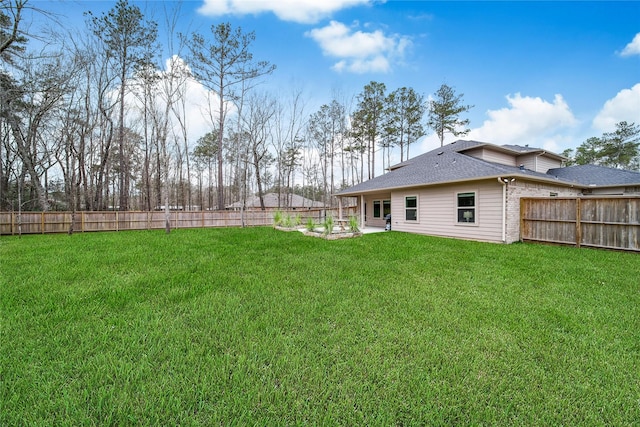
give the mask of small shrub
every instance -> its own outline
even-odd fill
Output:
[[[293,220],[293,226],[295,226],[296,227],[301,225],[302,223],[302,218],[301,214],[296,214],[296,215]]]
[[[299,224],[298,225],[298,220],[295,216],[289,215],[287,215],[287,217],[285,221],[285,227],[290,228],[296,228]]]
[[[311,232],[315,231],[316,225],[316,224],[313,218],[311,217],[309,217],[306,222],[306,227],[309,232]]]
[[[324,233],[327,234],[331,234],[333,230],[334,225],[334,221],[333,217],[329,216],[327,217],[326,218],[324,224]]]
[[[351,232],[356,233],[360,231],[359,228],[358,220],[356,216],[350,216],[349,219],[349,228]]]
[[[273,219],[274,223],[274,227],[281,226],[282,226],[284,217],[283,211],[278,210],[274,212],[274,217]]]
[[[293,223],[293,218],[290,216],[292,215],[285,215],[282,222],[283,227],[287,228],[291,228],[294,226]]]

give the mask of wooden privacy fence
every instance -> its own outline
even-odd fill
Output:
[[[526,241],[573,245],[579,247],[591,247],[622,250],[636,251],[640,252],[640,196],[611,196],[607,197],[559,198],[522,198],[520,202],[520,228],[521,240]]]
[[[76,212],[73,227],[74,232],[111,231],[165,229],[165,213],[161,211],[128,211],[124,212],[116,211],[100,212]],[[65,233],[69,231],[73,216],[71,212],[24,212],[20,214],[13,212],[0,212],[0,235],[59,233]],[[233,227],[240,227],[243,223],[242,213],[238,211],[171,211],[170,216],[171,229],[186,228]],[[338,209],[298,209],[296,210],[282,210],[283,214],[293,216],[300,215],[304,223],[310,216],[317,222],[324,221],[326,216],[338,217]],[[274,210],[245,210],[244,215],[244,226],[264,226],[273,224]],[[351,209],[343,209],[343,214],[346,218],[353,213]]]

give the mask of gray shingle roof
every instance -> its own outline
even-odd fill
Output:
[[[580,165],[567,167],[551,169],[546,173],[565,181],[577,183],[586,186],[608,186],[631,185],[640,185],[640,173],[626,170],[617,169],[594,165]]]
[[[502,176],[513,176],[517,175],[546,180],[555,179],[548,175],[501,164],[486,161],[457,152],[476,146],[487,145],[476,141],[461,141],[436,149],[394,166],[390,172],[341,191],[337,195],[343,195],[406,187],[418,186],[460,181],[474,180]]]
[[[552,169],[546,174],[520,168],[487,161],[460,153],[460,152],[477,146],[492,145],[482,142],[460,140],[428,152],[396,165],[391,168],[390,172],[341,191],[337,195],[348,195],[401,188],[501,177],[518,177],[544,181],[551,181],[568,185],[580,184],[586,186],[591,184],[602,185],[615,185],[636,184],[640,182],[640,173],[597,167],[580,169],[577,167]],[[513,145],[505,147],[511,150],[523,152],[544,151],[537,148],[523,147]]]

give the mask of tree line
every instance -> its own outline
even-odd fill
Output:
[[[275,64],[255,58],[251,48],[256,35],[225,23],[212,25],[208,33],[182,34],[177,27],[180,10],[165,10],[161,21],[148,19],[136,5],[120,0],[106,14],[85,13],[86,30],[78,34],[56,37],[53,30],[39,52],[27,52],[29,42],[40,38],[23,29],[24,12],[48,13],[31,7],[27,0],[7,0],[0,7],[0,210],[90,210],[219,209],[255,194],[261,198],[266,192],[295,193],[331,205],[334,192],[374,177],[378,170],[390,167],[392,150],[400,150],[400,162],[409,159],[412,146],[431,129],[443,145],[446,132],[458,137],[467,134],[469,121],[461,116],[473,107],[463,103],[463,96],[444,83],[429,99],[408,86],[388,90],[384,83],[371,81],[353,98],[336,93],[329,102],[308,113],[301,90],[277,95],[263,91],[260,86],[276,69]],[[190,86],[196,81],[207,90],[208,98],[198,113],[205,116],[211,129],[193,142],[189,138]],[[172,56],[163,59],[160,45],[166,46]],[[52,15],[51,25],[61,27]]]
[[[255,193],[261,197],[266,191],[293,192],[330,204],[335,190],[374,177],[376,169],[375,158],[382,157],[383,168],[389,165],[391,149],[399,146],[401,161],[409,158],[409,147],[425,134],[424,115],[432,112],[428,126],[435,128],[442,141],[444,131],[460,135],[468,121],[458,119],[458,114],[471,108],[460,103],[461,96],[444,84],[441,88],[443,95],[428,102],[411,88],[403,87],[387,93],[385,84],[371,81],[356,98],[357,106],[338,96],[309,115],[304,111],[305,103],[300,92],[278,97],[256,90],[257,83],[275,70],[275,64],[255,60],[250,49],[256,35],[226,23],[212,26],[210,34],[181,34],[176,29],[179,10],[167,11],[160,31],[158,22],[146,19],[138,7],[122,0],[105,14],[86,13],[86,32],[38,54],[27,54],[26,47],[30,35],[20,29],[23,14],[29,7],[26,0],[4,1],[0,13],[0,138],[0,210],[36,209],[94,210],[117,209],[218,209]],[[195,80],[205,87],[211,97],[201,111],[208,119],[212,129],[193,143],[188,136],[188,82]],[[166,34],[171,56],[164,71],[161,66],[159,33]]]
[[[574,150],[569,148],[562,153],[567,159],[566,166],[592,164],[621,169],[636,171],[640,171],[640,125],[622,121],[615,124],[615,130],[612,132],[606,132],[600,137],[590,137]]]

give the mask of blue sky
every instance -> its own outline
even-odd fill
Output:
[[[370,80],[384,83],[389,91],[406,85],[429,97],[444,82],[464,94],[465,103],[475,105],[467,116],[471,121],[470,138],[500,144],[528,144],[559,152],[579,145],[587,138],[613,129],[613,124],[623,120],[640,123],[640,2],[508,2],[463,2],[344,0],[202,0],[182,2],[179,31],[210,34],[210,25],[225,22],[255,32],[254,57],[276,63],[277,69],[260,89],[282,94],[294,87],[302,90],[307,103],[306,112],[311,114],[323,103],[328,103],[337,92],[344,100],[356,96]],[[114,1],[30,0],[31,4],[58,14],[66,26],[84,28],[83,11],[90,10],[96,15],[113,7]],[[162,22],[163,9],[175,6],[175,1],[134,1],[146,14]],[[410,149],[413,156],[439,145],[434,135],[429,135]],[[447,136],[446,143],[455,139]]]

